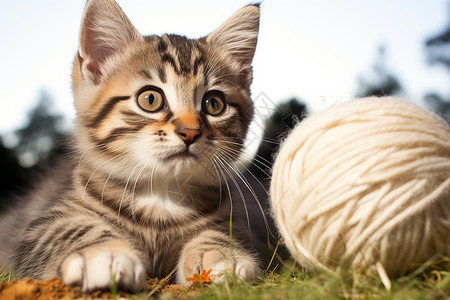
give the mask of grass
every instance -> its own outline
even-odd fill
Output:
[[[15,279],[15,277],[11,269],[7,271],[0,271],[0,283],[7,282]]]
[[[332,274],[321,274],[311,275],[304,271],[289,271],[285,270],[279,274],[266,274],[258,283],[252,284],[225,284],[221,286],[213,286],[192,298],[199,299],[293,299],[410,299],[446,299],[450,297],[450,277],[448,273],[439,273],[440,281],[433,275],[422,278],[415,278],[412,280],[398,279],[392,283],[392,288],[389,292],[378,277],[374,276],[358,276],[354,274],[344,272],[340,275]]]
[[[435,264],[430,268],[419,273],[389,281],[391,285],[385,285],[377,274],[363,275],[342,270],[335,273],[327,273],[311,274],[304,270],[296,267],[286,268],[279,272],[273,270],[264,274],[259,281],[251,283],[243,282],[233,276],[228,276],[223,284],[200,287],[191,292],[184,292],[183,299],[203,299],[207,300],[218,299],[243,299],[247,300],[272,299],[353,299],[397,299],[401,300],[428,299],[450,299],[450,273],[449,260]],[[135,295],[130,298],[136,300],[151,299],[162,299],[166,300],[178,298],[169,292],[164,292],[150,297],[146,294]]]
[[[258,299],[350,299],[430,299],[450,299],[450,267],[447,261],[413,276],[399,278],[391,281],[391,291],[387,289],[377,274],[369,275],[359,275],[354,272],[339,271],[338,273],[331,274],[327,273],[311,274],[306,271],[296,267],[286,268],[278,272],[274,270],[267,272],[256,282],[251,283],[243,282],[232,276],[227,277],[224,284],[200,287],[183,294],[183,299],[203,299],[207,300],[218,299],[243,299],[247,300]],[[135,300],[154,299],[178,299],[168,291],[150,296],[148,292],[132,296],[129,298]],[[0,282],[5,282],[14,279],[13,273],[9,272],[0,273]],[[113,298],[117,297],[113,286],[112,288]]]
[[[312,275],[305,271],[297,269],[293,271],[286,269],[279,273],[271,272],[265,274],[257,283],[236,282],[235,278],[229,278],[224,284],[201,288],[193,295],[186,295],[186,299],[243,299],[248,300],[259,299],[359,299],[450,299],[450,272],[443,270],[423,273],[413,278],[405,277],[392,281],[392,288],[389,292],[378,276],[358,275],[354,273],[341,271],[340,274],[327,274],[323,273]],[[165,293],[158,296],[162,299],[175,299],[172,295]],[[146,299],[135,296],[137,300]]]

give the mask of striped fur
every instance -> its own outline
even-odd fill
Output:
[[[141,36],[114,0],[88,0],[81,25],[79,50],[74,62],[72,78],[77,114],[73,158],[63,162],[64,168],[48,179],[17,209],[0,222],[2,228],[0,258],[12,266],[16,276],[43,279],[59,276],[68,284],[80,285],[84,291],[109,287],[111,273],[123,290],[139,291],[147,277],[164,277],[176,268],[176,282],[187,285],[186,277],[211,268],[216,282],[223,279],[220,274],[229,269],[247,281],[256,278],[258,269],[254,255],[245,250],[235,230],[230,242],[229,221],[231,208],[226,179],[230,176],[232,163],[239,155],[253,112],[249,88],[252,78],[251,64],[257,40],[259,21],[259,6],[251,5],[243,8],[209,36],[195,40],[177,35]],[[141,92],[151,89],[162,93],[165,105],[154,113],[142,109],[137,99]],[[225,110],[213,116],[205,108],[205,95],[211,91],[224,98]]]

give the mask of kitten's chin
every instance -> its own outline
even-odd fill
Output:
[[[184,173],[188,173],[193,175],[200,176],[201,179],[205,174],[212,173],[214,174],[214,168],[211,164],[210,160],[203,156],[199,156],[195,154],[187,152],[172,154],[160,160],[158,169],[158,171],[162,171],[168,175],[173,174]]]
[[[206,167],[205,162],[201,161],[198,157],[192,154],[185,153],[181,153],[179,154],[171,155],[168,159],[162,162],[168,166],[173,166],[174,170],[185,172],[193,171],[198,168],[201,167],[205,168]]]
[[[160,152],[156,151],[150,154],[145,151],[138,151],[134,152],[136,161],[140,165],[145,166],[144,172],[148,172],[151,174],[158,174],[165,177],[180,173],[186,173],[193,174],[202,178],[204,174],[215,174],[215,169],[209,155],[204,154],[204,152],[196,151],[199,149],[190,149],[187,151],[181,147],[174,149],[166,149]]]
[[[209,162],[205,160],[205,155],[199,155],[196,149],[187,148],[183,148],[173,149],[173,151],[167,151],[164,155],[159,157],[160,161],[164,164],[170,166],[177,166],[180,168],[187,168],[189,169]]]
[[[198,163],[198,156],[190,152],[182,152],[178,153],[172,154],[163,159],[165,160],[164,161],[168,162],[175,161],[173,162],[190,163]]]

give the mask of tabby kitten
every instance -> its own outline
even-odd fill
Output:
[[[112,276],[120,288],[133,291],[142,290],[147,277],[165,277],[176,268],[176,283],[190,285],[186,278],[211,268],[212,282],[223,281],[222,273],[229,270],[245,280],[255,279],[259,269],[254,255],[245,250],[234,231],[230,234],[230,212],[229,187],[226,182],[233,161],[239,156],[253,111],[249,88],[252,78],[251,63],[257,42],[259,23],[259,5],[245,6],[211,34],[196,40],[177,35],[141,36],[114,0],[88,0],[81,25],[78,53],[74,61],[72,79],[77,116],[74,138],[74,159],[66,159],[64,168],[42,183],[30,197],[1,222],[0,259],[12,267],[16,277],[47,279],[59,276],[65,284],[80,285],[83,291],[108,288]]]

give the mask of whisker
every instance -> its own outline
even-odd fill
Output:
[[[258,206],[260,210],[261,214],[262,217],[265,224],[266,230],[267,235],[269,236],[269,233],[273,238],[274,236],[275,235],[271,232],[268,221],[264,212],[261,202],[256,193],[248,181],[239,169],[235,166],[231,164],[230,166],[231,168],[242,182],[243,182],[247,189],[249,190]],[[251,172],[241,163],[240,163],[246,170],[248,174],[250,174],[258,183],[262,188],[268,197],[269,193],[264,186],[255,175]],[[226,153],[222,152],[222,156],[228,157]]]
[[[220,175],[217,169],[219,167],[215,165],[217,164],[216,160],[212,157],[209,157],[209,158],[211,161],[214,168],[214,170],[217,176],[217,179],[219,183],[219,202],[218,209],[216,213],[218,213],[220,209],[222,202],[222,189],[223,189],[222,185],[222,181],[220,177]]]
[[[218,156],[219,162],[224,168],[223,168],[230,178],[234,184],[241,198],[245,211],[247,219],[247,223],[250,234],[250,238],[252,239],[252,237],[250,223],[248,210],[243,193],[234,177],[231,173],[230,174],[229,168],[233,169],[232,165],[226,160],[222,157]],[[231,193],[230,195],[230,202],[232,206],[232,204]]]
[[[148,182],[150,190],[150,195],[154,196],[153,191],[153,180],[155,172],[156,166],[156,164],[154,164],[152,168],[152,171],[149,178]]]
[[[266,170],[263,169],[258,165],[253,162],[254,161],[258,163],[264,167],[268,169],[270,169],[272,164],[273,163],[269,161],[262,157],[258,155],[254,155],[256,156],[252,159],[254,160],[246,159],[246,160],[250,162],[257,168],[262,172],[263,172],[265,176],[270,177],[270,174],[267,173]],[[234,149],[226,146],[222,146],[222,148],[226,149],[227,151],[232,152],[236,150]],[[261,159],[265,161],[266,162],[262,162],[260,159]],[[259,160],[258,157],[260,158]],[[237,152],[236,154],[238,154]]]
[[[233,204],[231,191],[227,179],[226,181],[226,176],[223,171],[222,168],[218,168],[219,172],[221,173],[223,178],[226,185],[227,190],[229,195],[230,203],[230,217],[229,221],[230,243],[230,248],[233,248],[232,233],[232,224],[233,208]],[[220,157],[219,157],[215,154],[213,154],[216,159],[216,160],[220,165]]]
[[[228,136],[213,136],[215,137],[211,137],[211,139],[216,140],[230,139],[235,140],[241,140],[245,142],[246,138],[246,137]],[[263,139],[262,137],[261,142],[265,142],[273,144],[280,144],[280,139],[264,138]],[[236,144],[238,144],[244,146],[244,142],[240,143],[236,142]],[[227,141],[230,142],[232,141]]]
[[[103,206],[104,200],[104,195],[106,188],[108,182],[110,178],[120,164],[125,161],[128,161],[129,159],[126,155],[126,154],[131,151],[126,151],[116,156],[114,159],[120,158],[120,161],[116,163],[112,170],[109,173],[107,178],[103,186],[101,196],[101,203]]]
[[[87,153],[90,150],[99,146],[95,143],[93,145],[89,147],[84,151],[83,152],[80,156],[78,163],[79,166],[81,166],[81,162],[83,158]]]
[[[146,166],[147,165],[143,164],[141,170],[137,176],[137,177],[134,184],[133,190],[131,196],[131,212],[133,220],[136,224],[135,214],[134,205],[134,198],[136,190],[137,184]]]
[[[120,213],[125,196],[127,189],[129,183],[132,175],[133,175],[134,171],[137,167],[140,164],[136,163],[134,167],[130,173],[130,174],[127,179],[125,186],[123,190],[122,196],[119,205],[118,212],[118,216],[120,219]]]
[[[265,163],[264,163],[260,161],[256,161],[258,162],[266,167],[270,169],[270,167],[272,164],[272,162],[257,154],[255,154],[255,157],[257,157],[261,160],[265,161]],[[242,144],[234,142],[227,141],[221,140],[217,140],[217,141],[222,143],[234,145],[243,146]],[[236,151],[235,153],[237,153],[240,155],[241,153],[237,151],[237,150],[230,147],[228,147],[228,149]]]
[[[83,202],[86,201],[86,195],[87,189],[89,185],[89,184],[97,170],[100,166],[101,165],[98,165],[91,174],[89,178],[84,187],[83,193],[82,194],[82,198]]]
[[[87,189],[91,181],[98,169],[102,167],[107,164],[109,164],[111,160],[121,156],[124,153],[117,155],[112,158],[108,159],[105,161],[104,161],[98,165],[97,166],[91,174],[89,178],[84,187],[83,193],[82,194],[82,198],[84,202],[85,200]],[[81,166],[81,158],[79,162]]]

